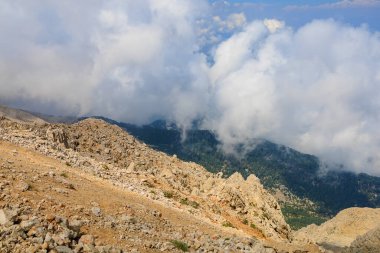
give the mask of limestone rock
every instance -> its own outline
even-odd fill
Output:
[[[350,246],[356,238],[365,234],[376,227],[380,226],[380,208],[375,209],[369,208],[349,208],[340,212],[333,218],[318,226],[314,225],[309,225],[308,227],[300,229],[295,233],[295,237],[299,240],[309,241],[332,246],[341,247],[341,248]]]
[[[95,216],[101,216],[101,209],[98,207],[93,207],[92,206],[91,211]]]
[[[14,222],[18,214],[18,210],[14,209],[0,209],[0,225],[12,225]]]
[[[375,253],[379,252],[380,248],[380,226],[379,226],[360,236],[359,236],[351,243],[350,247],[346,248],[343,253],[359,253],[363,252],[370,253]]]

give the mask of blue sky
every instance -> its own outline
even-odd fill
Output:
[[[214,4],[214,12],[219,15],[224,16],[232,12],[240,12],[244,13],[248,20],[271,18],[279,19],[284,21],[289,25],[296,28],[316,19],[326,19],[331,18],[339,22],[359,26],[363,24],[367,25],[372,30],[380,30],[380,0],[347,0],[333,1],[319,0],[315,1],[295,0],[274,1],[274,0],[263,1],[257,0],[230,0],[228,1],[214,0],[209,1]]]

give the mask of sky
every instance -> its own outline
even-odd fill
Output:
[[[346,169],[380,176],[380,65],[380,0],[306,1],[217,1],[195,0],[129,0],[37,1],[5,0],[0,2],[0,103],[33,111],[58,115],[99,115],[130,123],[145,124],[157,119],[166,119],[175,122],[186,130],[194,120],[201,121],[201,127],[215,132],[226,151],[231,151],[238,143],[248,144],[254,138],[264,138],[319,157],[328,164],[343,164]]]

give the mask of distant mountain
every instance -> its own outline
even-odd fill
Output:
[[[276,189],[284,189],[298,198],[311,200],[314,204],[311,208],[301,201],[301,205],[284,202],[282,206],[284,214],[288,217],[288,222],[296,228],[312,223],[319,223],[323,221],[323,217],[331,216],[348,207],[380,207],[380,178],[364,174],[356,174],[344,171],[327,170],[321,173],[319,159],[313,155],[304,154],[293,149],[264,140],[256,140],[256,147],[240,157],[224,153],[220,148],[220,143],[212,132],[205,130],[192,129],[187,132],[185,141],[181,137],[181,131],[171,124],[168,128],[166,121],[157,121],[141,127],[102,118],[110,123],[118,125],[142,141],[156,149],[172,155],[176,154],[181,159],[198,163],[202,165],[211,172],[223,172],[226,177],[237,171],[246,177],[253,173],[259,178],[265,187],[275,192]]]
[[[44,120],[27,111],[22,110],[8,107],[0,105],[0,117],[4,117],[11,120],[19,122],[32,123],[46,123]]]

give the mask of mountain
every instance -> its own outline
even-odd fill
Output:
[[[2,117],[15,121],[27,123],[46,123],[46,121],[39,117],[27,111],[12,108],[0,105],[0,118]]]
[[[379,224],[380,216],[380,209],[362,208],[349,208],[340,212],[333,218],[318,226],[313,224],[296,232],[296,237],[298,240],[311,241],[320,245],[324,245],[325,248],[338,250],[346,252],[378,252],[380,244],[380,239],[379,234],[380,228]],[[359,248],[363,246],[363,241],[369,241],[371,246],[367,248],[363,247],[360,251]],[[377,247],[375,248],[374,246],[376,241]]]
[[[125,253],[134,250],[141,252],[153,252],[187,250],[198,250],[220,252],[224,250],[232,251],[267,252],[266,248],[284,250],[288,248],[302,249],[306,246],[290,244],[291,230],[286,223],[276,200],[265,190],[256,177],[252,175],[245,180],[240,174],[236,173],[225,179],[209,172],[199,165],[182,161],[177,158],[154,150],[134,138],[120,128],[100,120],[89,119],[73,124],[44,124],[38,125],[1,118],[0,123],[0,173],[2,194],[0,200],[0,252],[12,252],[16,249],[23,253],[42,248],[62,252],[119,252],[112,248],[123,248]],[[282,245],[273,245],[274,241]]]
[[[213,133],[207,130],[191,129],[186,133],[186,139],[182,139],[180,130],[172,124],[168,127],[166,121],[157,121],[141,127],[129,124],[113,121],[106,118],[101,118],[111,123],[118,125],[137,138],[154,148],[171,155],[176,155],[183,160],[196,162],[204,166],[207,170],[216,173],[222,171],[226,177],[236,172],[241,173],[245,178],[254,173],[268,190],[273,193],[280,192],[285,198],[278,198],[287,221],[296,229],[312,223],[320,223],[330,216],[346,208],[353,207],[380,207],[380,178],[361,173],[357,174],[345,171],[320,169],[320,162],[317,157],[299,152],[293,149],[264,140],[254,140],[256,146],[247,152],[236,155],[227,154],[220,148],[221,144]]]
[[[326,222],[318,232],[311,237],[312,232],[304,234],[294,232],[285,221],[278,202],[263,186],[255,175],[251,174],[245,179],[238,171],[227,177],[219,173],[212,173],[196,163],[183,161],[174,155],[169,155],[151,148],[119,127],[98,119],[85,119],[73,124],[31,123],[28,119],[22,120],[5,116],[0,118],[0,252],[56,252],[61,253],[84,252],[211,252],[253,252],[257,253],[298,252],[320,253],[340,243],[346,235],[345,230],[356,231],[350,235],[349,247],[344,247],[345,252],[361,252],[365,249],[377,249],[379,220],[375,209],[343,211],[344,217]],[[335,234],[328,244],[319,245],[325,231]]]

